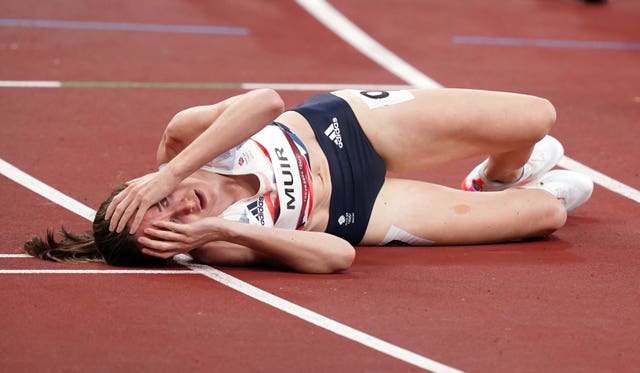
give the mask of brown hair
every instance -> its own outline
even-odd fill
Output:
[[[133,267],[166,265],[167,261],[163,259],[149,256],[142,253],[135,236],[129,234],[129,226],[119,233],[109,231],[109,220],[105,220],[106,210],[114,196],[124,189],[124,185],[115,189],[112,193],[101,205],[96,213],[93,223],[93,230],[80,234],[75,234],[61,227],[60,233],[62,237],[61,241],[56,241],[53,229],[49,228],[45,238],[36,236],[24,243],[23,250],[27,253],[37,258],[59,262],[68,261],[91,262],[104,262],[110,265]]]

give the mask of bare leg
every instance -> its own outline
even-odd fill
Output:
[[[418,237],[442,245],[491,243],[547,235],[564,225],[566,218],[566,211],[560,202],[551,194],[542,190],[513,188],[502,192],[470,193],[419,181],[398,179],[387,179],[375,203],[369,226],[362,244],[367,245],[376,245],[381,242],[391,227],[395,226]]]
[[[555,121],[555,110],[547,100],[532,96],[508,93],[460,89],[430,89],[411,91],[416,99],[371,110],[353,91],[340,91],[335,93],[349,102],[368,137],[391,171],[411,171],[422,170],[452,161],[480,155],[491,155],[485,175],[490,179],[508,182],[517,178],[521,168],[529,158],[533,145],[547,134]]]

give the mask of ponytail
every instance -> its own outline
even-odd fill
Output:
[[[42,259],[60,262],[67,261],[90,262],[104,262],[104,257],[98,252],[92,232],[86,232],[82,234],[74,234],[61,227],[60,233],[62,236],[62,240],[56,242],[54,232],[52,228],[47,229],[47,233],[45,239],[37,236],[26,242],[23,247],[24,252],[32,256]]]
[[[60,232],[62,236],[62,240],[56,242],[54,232],[50,227],[47,231],[46,238],[34,237],[25,243],[22,249],[27,253],[37,258],[59,262],[68,261],[95,262],[104,262],[110,265],[131,267],[150,266],[156,267],[168,264],[167,260],[150,256],[143,254],[135,236],[129,234],[129,226],[119,233],[109,231],[109,220],[105,220],[106,211],[113,198],[127,186],[123,185],[114,190],[110,196],[103,202],[96,213],[92,226],[93,230],[80,234],[74,234],[68,231],[63,226]]]

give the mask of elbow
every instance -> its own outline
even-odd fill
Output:
[[[252,95],[256,97],[258,101],[264,105],[265,109],[271,113],[273,117],[280,115],[284,110],[285,105],[283,100],[279,94],[275,90],[268,88],[263,88],[252,91]]]
[[[350,268],[354,262],[356,253],[355,252],[355,248],[349,244],[342,251],[333,265],[331,273],[339,272],[344,271]]]
[[[345,245],[334,252],[325,256],[324,258],[315,260],[311,263],[310,262],[302,263],[294,269],[298,271],[298,272],[316,274],[329,274],[336,273],[348,270],[353,264],[356,255],[355,248],[345,241]]]

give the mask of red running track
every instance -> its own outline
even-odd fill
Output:
[[[576,372],[637,371],[640,365],[638,203],[597,185],[591,201],[570,217],[567,226],[545,241],[464,247],[403,248],[359,248],[354,267],[342,275],[316,276],[252,269],[220,268],[228,274],[320,314],[425,357],[468,372]],[[180,274],[64,274],[62,269],[111,270],[100,264],[53,264],[27,258],[0,258],[0,371],[416,371],[420,368],[308,323],[179,266]],[[419,1],[375,2],[352,0],[334,3],[341,12],[397,55],[445,86],[515,91],[549,97],[558,108],[559,122],[553,131],[572,158],[637,190],[640,186],[640,74],[638,49],[563,48],[454,43],[456,36],[503,37],[550,40],[640,42],[640,4],[632,0],[612,0],[605,6],[590,6],[577,1]],[[128,2],[68,1],[51,3],[7,0],[0,4],[0,17],[4,19],[115,22],[139,25],[217,25],[247,28],[247,36],[155,32],[0,26],[1,80],[180,82],[407,84],[347,45],[293,2]],[[170,115],[187,106],[213,102],[242,89],[99,88],[0,88],[0,158],[90,207],[96,207],[114,184],[152,170],[155,146]],[[6,178],[0,178],[2,254],[13,254],[25,239],[51,225],[64,224],[75,231],[89,229],[87,221]],[[476,159],[411,177],[455,185]],[[290,106],[313,91],[281,91]],[[8,270],[51,269],[53,274],[15,274]]]

